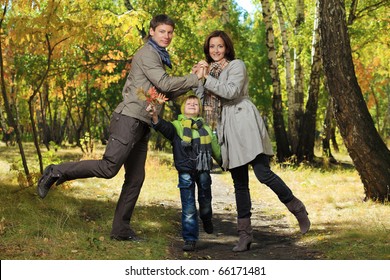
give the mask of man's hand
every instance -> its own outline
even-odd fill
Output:
[[[208,74],[208,66],[209,66],[207,62],[203,60],[199,62],[192,67],[192,73],[197,75],[197,76],[199,80],[206,77]]]

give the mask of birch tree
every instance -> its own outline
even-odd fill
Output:
[[[280,78],[274,40],[274,33],[272,23],[272,17],[270,4],[268,0],[261,0],[263,19],[266,29],[266,43],[268,51],[268,55],[270,71],[272,79],[273,95],[273,122],[277,147],[277,157],[280,162],[284,161],[291,156],[291,152],[289,147],[289,143],[286,132],[284,123],[282,103],[281,88]]]
[[[291,61],[290,48],[289,43],[288,32],[284,18],[283,12],[280,4],[280,0],[274,0],[275,2],[275,10],[277,13],[280,31],[281,35],[281,39],[283,48],[283,53],[285,73],[286,85],[286,90],[288,98],[288,100],[293,100],[294,98],[294,92],[291,73],[292,73],[291,68]],[[289,109],[289,119],[292,118],[291,114]]]
[[[308,99],[306,105],[304,114],[302,119],[302,123],[299,132],[299,144],[297,148],[297,153],[298,161],[307,160],[311,162],[314,160],[314,149],[316,129],[316,125],[318,102],[322,64],[321,61],[319,44],[318,19],[319,14],[318,11],[318,1],[317,1],[314,24],[313,30],[311,63],[310,76],[308,88]]]
[[[297,154],[298,147],[299,143],[299,135],[300,127],[302,123],[303,112],[304,96],[304,77],[302,60],[301,56],[303,55],[303,45],[302,41],[298,39],[297,44],[294,49],[294,90],[293,95],[288,97],[288,122],[289,136],[291,148],[293,154]],[[304,11],[304,0],[297,0],[296,5],[296,17],[294,29],[294,35],[297,37],[303,36],[301,29],[303,24],[305,20]]]

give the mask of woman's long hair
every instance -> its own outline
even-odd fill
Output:
[[[211,33],[206,39],[204,45],[204,52],[206,57],[206,61],[209,63],[214,62],[210,55],[209,51],[210,43],[210,39],[216,37],[220,37],[224,41],[226,50],[225,54],[225,58],[230,61],[234,60],[235,59],[235,55],[234,46],[232,41],[228,35],[223,31],[219,30],[216,30]]]

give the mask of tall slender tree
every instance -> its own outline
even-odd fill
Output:
[[[296,46],[294,48],[294,89],[293,94],[289,96],[288,101],[288,133],[292,152],[295,156],[298,150],[299,140],[300,135],[299,134],[300,128],[302,124],[303,113],[304,95],[304,86],[305,82],[304,77],[303,56],[304,56],[303,48],[303,44],[302,40],[297,40]],[[296,0],[296,17],[294,29],[294,35],[298,38],[303,36],[303,31],[302,31],[305,20],[304,7],[305,9],[304,0]]]
[[[280,0],[275,0],[275,9],[277,13],[280,31],[281,33],[281,37],[283,48],[283,53],[285,73],[286,85],[286,91],[288,98],[288,100],[293,100],[294,98],[294,91],[292,82],[291,69],[291,56],[290,51],[291,51],[289,43],[288,33],[286,25],[284,18],[284,15],[281,7]],[[289,116],[290,120],[291,116]],[[293,112],[293,110],[290,111]]]
[[[277,155],[278,161],[282,162],[289,158],[291,154],[283,117],[282,99],[281,92],[280,76],[279,73],[275,45],[274,41],[275,41],[273,28],[272,21],[272,17],[270,4],[268,0],[261,0],[263,19],[265,24],[266,30],[266,43],[268,50],[268,55],[270,71],[272,79],[273,93],[273,116],[275,136],[277,145]]]
[[[322,65],[320,54],[318,24],[318,0],[317,2],[313,32],[312,44],[311,67],[308,91],[308,97],[301,125],[299,129],[299,143],[296,154],[299,162],[303,160],[307,160],[311,163],[314,159],[314,149],[316,129],[316,123],[318,103]]]

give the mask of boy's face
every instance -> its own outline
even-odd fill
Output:
[[[174,29],[171,25],[163,24],[157,26],[154,31],[151,27],[149,33],[152,38],[160,47],[164,47],[165,48],[171,43],[173,36]]]
[[[196,117],[198,116],[200,111],[198,99],[187,99],[185,103],[184,110],[184,115],[189,118]]]

